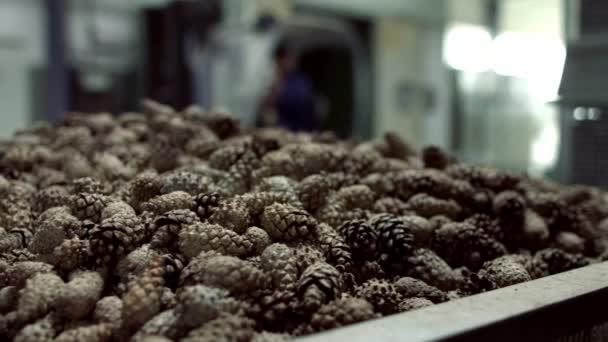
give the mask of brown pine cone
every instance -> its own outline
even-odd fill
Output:
[[[353,220],[351,221],[347,221],[337,228],[337,232],[341,235],[344,240],[350,247],[354,256],[359,259],[364,260],[373,260],[377,252],[377,247],[378,233],[364,220]]]
[[[251,295],[267,287],[269,280],[263,272],[244,260],[229,256],[212,256],[203,262],[200,268],[195,270],[188,266],[191,270],[184,270],[182,277],[182,281],[185,285],[198,283],[212,287],[216,287],[227,290],[234,295],[242,295],[247,294]]]
[[[100,298],[104,287],[104,280],[99,272],[85,271],[75,271],[70,274],[69,281],[65,286],[64,294],[59,298],[55,312],[56,316],[69,321],[77,321],[82,319],[89,314],[93,312],[97,302]]]
[[[406,203],[399,199],[394,197],[383,197],[375,201],[372,207],[372,210],[377,213],[386,213],[395,215],[399,216],[400,215],[405,215],[411,213]]]
[[[258,255],[262,253],[264,249],[269,246],[272,242],[270,237],[266,231],[260,228],[256,227],[249,227],[246,232],[242,236],[244,239],[249,241],[252,245],[252,252],[254,255]]]
[[[505,255],[484,263],[482,270],[480,272],[499,287],[504,287],[531,280],[532,278],[523,264],[519,262],[518,255]]]
[[[332,173],[330,174],[317,174],[306,177],[297,185],[297,194],[299,199],[307,210],[314,210],[319,208],[324,205],[330,192],[336,190],[345,185],[350,185],[351,181],[347,174],[341,173]]]
[[[56,307],[59,299],[63,294],[65,284],[60,277],[52,273],[37,273],[27,280],[24,288],[21,290],[16,312],[17,322],[26,323],[44,316]]]
[[[398,217],[388,214],[376,214],[367,222],[378,235],[377,249],[379,252],[379,262],[389,268],[399,268],[410,254],[411,255],[415,247],[414,236],[407,224]]]
[[[0,235],[0,253],[2,253],[16,249],[27,248],[30,244],[33,238],[32,234],[29,230],[20,228],[11,229],[7,234]]]
[[[139,208],[142,203],[144,203],[157,196],[160,195],[160,191],[162,184],[160,177],[155,173],[149,172],[145,172],[136,176],[131,182],[131,197],[134,208]]]
[[[93,254],[92,253],[89,240],[82,240],[76,237],[65,240],[59,245],[54,248],[51,254],[48,258],[50,263],[59,269],[66,271],[70,271],[80,267],[85,266]]]
[[[256,333],[254,329],[255,325],[255,321],[245,317],[233,315],[222,315],[222,316],[205,324],[199,328],[193,330],[188,333],[187,337],[184,338],[180,341],[187,342],[210,341],[220,341],[247,342],[251,340]]]
[[[305,211],[298,209],[286,204],[275,203],[265,208],[261,220],[262,226],[272,238],[280,240],[291,241],[298,239],[304,239],[309,238],[316,228],[317,221]]]
[[[499,256],[506,254],[506,248],[499,242],[492,238],[481,229],[473,226],[467,223],[448,223],[443,225],[440,229],[436,230],[432,243],[433,249],[453,267],[465,266],[473,270],[477,270],[482,266],[483,262],[491,260]]]
[[[177,209],[165,213],[156,217],[154,221],[146,227],[146,234],[151,236],[150,246],[154,248],[172,247],[177,241],[179,233],[183,228],[192,224],[199,220],[196,214],[190,210],[186,209]]]
[[[385,280],[371,279],[356,289],[356,296],[364,299],[371,303],[376,311],[384,315],[389,315],[398,312],[398,305],[401,300],[401,296],[393,284]]]
[[[247,315],[255,320],[264,329],[275,332],[279,332],[292,331],[300,318],[298,315],[298,299],[295,293],[291,291],[285,291],[279,290],[269,294],[265,294],[257,298],[253,299],[247,309]]]
[[[196,257],[201,251],[217,251],[223,254],[242,257],[252,253],[254,247],[252,241],[248,240],[231,230],[225,228],[216,224],[204,223],[197,222],[189,226],[183,228],[179,234],[179,238],[178,242],[180,251],[186,258],[190,259]]]
[[[355,208],[349,209],[345,200],[335,200],[330,202],[329,202],[318,210],[315,216],[319,221],[324,222],[333,227],[338,227],[348,221],[360,219],[367,219],[369,215],[367,211],[360,208]]]
[[[327,262],[337,267],[340,271],[349,270],[351,269],[353,259],[350,247],[338,233],[331,227],[324,223],[322,223],[317,226],[316,232],[315,230],[316,241],[320,244],[321,248],[324,252]]]
[[[57,185],[53,185],[40,190],[35,193],[33,197],[32,208],[35,213],[41,213],[50,208],[55,207],[67,205],[69,202],[69,192],[65,186]]]
[[[200,193],[194,197],[194,201],[195,205],[193,211],[195,211],[201,220],[207,220],[219,206],[220,202],[220,195],[216,192],[212,192],[210,193]]]
[[[266,207],[274,203],[288,204],[301,209],[301,203],[288,192],[266,191],[261,192],[247,193],[240,196],[239,198],[245,203],[250,215],[255,218],[262,214]]]
[[[292,249],[281,243],[274,243],[265,249],[260,256],[260,261],[262,269],[269,274],[272,279],[274,288],[280,290],[294,290],[298,277],[297,260]]]
[[[105,264],[116,261],[118,257],[124,255],[137,246],[144,237],[144,231],[137,216],[121,215],[116,215],[104,220],[100,225],[94,225],[87,233],[90,241],[91,251],[100,263]]]
[[[373,306],[365,300],[360,298],[346,298],[342,299],[338,299],[324,305],[315,313],[313,315],[310,322],[311,332],[318,332],[341,327],[371,319],[376,317]]]
[[[177,191],[183,191],[193,195],[193,196],[202,192],[206,191],[211,181],[212,180],[198,173],[185,170],[177,170],[164,175],[162,178],[162,185],[160,189],[160,194],[165,194]]]
[[[27,325],[20,330],[14,338],[13,342],[27,342],[48,341],[52,341],[57,332],[52,320],[51,316],[47,316],[41,319],[40,319],[33,323]]]
[[[442,170],[445,169],[450,162],[450,158],[448,154],[444,150],[437,146],[430,145],[423,148],[422,153],[422,158],[424,162],[425,167],[430,168],[438,169]]]
[[[434,303],[428,299],[424,298],[412,297],[411,298],[407,298],[400,302],[398,306],[398,312],[405,312],[425,307],[434,305]]]
[[[192,329],[218,317],[222,313],[227,313],[229,302],[230,300],[226,291],[202,285],[195,285],[181,288],[177,296],[178,305],[175,310],[177,317],[180,321],[183,330]]]
[[[110,341],[112,336],[112,328],[107,324],[98,324],[80,327],[69,330],[65,330],[54,339],[54,341],[65,342],[92,341],[90,342],[103,342]]]
[[[301,274],[304,270],[316,263],[321,262],[326,262],[326,260],[323,251],[319,248],[305,243],[301,243],[294,247],[294,252],[296,259],[298,268],[298,272]]]
[[[406,272],[407,275],[420,279],[431,285],[446,291],[452,289],[458,284],[453,269],[440,257],[431,250],[429,249],[420,248],[414,251],[413,255],[407,259],[408,268]]]
[[[412,196],[407,203],[407,209],[415,213],[419,216],[428,218],[439,215],[445,216],[451,219],[457,219],[463,209],[453,200],[445,200],[436,198],[423,193]]]
[[[145,211],[149,211],[158,214],[162,214],[169,211],[179,209],[190,209],[194,206],[194,202],[193,197],[189,194],[185,192],[180,191],[176,191],[171,193],[158,196],[153,198],[146,202],[141,204],[141,209]]]
[[[172,341],[177,339],[187,331],[183,331],[181,323],[178,316],[174,310],[164,310],[153,317],[145,323],[142,326],[133,336],[130,340],[139,342],[146,341],[151,337],[155,338],[153,341],[158,342],[157,338],[163,338],[160,342]]]
[[[79,193],[70,197],[71,208],[74,215],[81,220],[90,220],[94,222],[99,222],[103,210],[109,202],[106,196],[95,193]]]
[[[130,285],[128,290],[123,297],[122,324],[122,328],[128,333],[134,332],[146,322],[160,311],[161,307],[161,298],[165,282],[164,278],[165,272],[164,261],[162,257],[156,257],[146,271],[145,271]]]
[[[220,112],[208,112],[203,117],[203,122],[221,139],[225,139],[231,136],[238,134],[240,130],[240,125],[238,121],[230,113]]]
[[[251,220],[248,209],[243,201],[235,200],[230,200],[226,201],[222,201],[216,209],[215,207],[213,213],[209,218],[209,222],[212,223],[218,224],[239,234],[244,232],[250,225]]]
[[[547,248],[537,252],[534,258],[538,259],[547,264],[549,274],[554,274],[564,272],[572,269],[586,266],[590,263],[588,259],[579,254],[571,254],[555,248]]]
[[[421,298],[425,298],[435,303],[439,303],[444,302],[448,300],[447,294],[441,290],[433,286],[429,285],[425,282],[421,280],[415,278],[407,277],[403,277],[395,281],[393,285],[403,298],[411,298],[416,297]]]
[[[312,265],[303,271],[297,285],[297,294],[301,301],[302,308],[308,311],[315,311],[322,305],[338,297],[342,290],[343,283],[339,271],[329,264],[320,262]]]

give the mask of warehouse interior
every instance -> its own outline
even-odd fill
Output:
[[[65,49],[57,65],[66,75],[59,94],[51,98],[65,98],[60,106],[49,112],[47,74],[53,67],[50,52],[49,6],[44,1],[30,0],[21,1],[1,0],[0,57],[4,61],[2,69],[2,136],[7,136],[35,120],[56,117],[61,110],[101,110],[118,112],[136,109],[139,98],[148,96],[181,107],[194,102],[206,108],[226,108],[252,126],[252,111],[272,74],[271,49],[282,34],[299,46],[303,65],[313,77],[325,127],[339,132],[341,136],[372,137],[391,128],[420,145],[431,143],[448,148],[465,160],[493,164],[505,168],[573,179],[572,170],[557,170],[560,141],[568,123],[560,123],[562,106],[555,103],[565,61],[567,43],[581,40],[581,29],[576,25],[578,1],[545,0],[391,1],[361,1],[269,0],[181,1],[141,0],[55,1],[62,38],[57,49]],[[256,30],[256,21],[270,15],[275,23],[272,28]],[[320,60],[335,59],[321,71],[314,59]],[[584,124],[597,118],[592,111],[576,124]],[[349,84],[348,92],[340,95],[341,84]],[[321,78],[329,72],[336,73],[332,78]]]
[[[608,341],[608,317],[600,304],[608,301],[608,95],[603,85],[608,73],[608,3],[604,0],[0,0],[0,341],[187,342],[210,341],[276,342],[297,339],[305,341]]]

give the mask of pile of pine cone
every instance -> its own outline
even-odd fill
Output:
[[[143,113],[107,114],[68,114],[56,128],[43,124],[18,132],[0,148],[0,340],[29,341],[279,341],[451,300],[561,272],[604,260],[608,244],[608,200],[601,190],[582,186],[566,186],[486,167],[460,163],[435,146],[416,151],[394,133],[370,142],[339,141],[330,133],[293,133],[279,129],[240,130],[238,122],[228,114],[191,107],[180,112],[150,100],[143,102]]]

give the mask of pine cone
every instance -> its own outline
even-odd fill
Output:
[[[216,224],[204,223],[197,222],[184,228],[179,234],[179,249],[184,256],[189,259],[193,258],[203,251],[217,251],[223,254],[237,256],[243,256],[252,253],[254,247],[252,241],[248,240],[231,230],[222,227]]]
[[[413,255],[408,258],[407,261],[408,268],[406,272],[407,275],[420,279],[431,285],[435,286],[443,290],[450,290],[455,287],[457,281],[453,269],[440,257],[431,250],[422,248],[414,251]]]
[[[423,148],[422,153],[422,158],[424,162],[425,167],[430,168],[439,169],[441,170],[445,169],[450,162],[450,158],[444,150],[437,146],[431,146],[433,145]]]
[[[300,209],[301,205],[296,198],[287,192],[268,191],[248,193],[240,196],[240,198],[244,202],[252,217],[257,217],[262,214],[266,207],[274,203],[289,204]]]
[[[421,193],[413,196],[408,200],[407,205],[408,210],[416,213],[417,215],[428,218],[438,215],[442,215],[452,219],[457,219],[463,209],[453,200],[444,200],[433,197],[423,193]]]
[[[504,287],[531,280],[532,279],[523,264],[517,260],[517,256],[510,255],[506,255],[484,263],[483,268],[480,272],[484,274],[489,279],[499,287]]]
[[[53,185],[40,190],[35,193],[33,199],[33,208],[32,208],[35,213],[41,213],[50,208],[55,207],[66,205],[69,203],[69,193],[66,187],[58,185]]]
[[[195,285],[182,288],[179,292],[177,296],[178,305],[175,311],[181,323],[184,330],[195,328],[205,323],[218,317],[221,313],[226,312],[226,308],[228,293],[225,291],[202,285]]]
[[[298,299],[295,293],[291,291],[280,291],[275,291],[270,294],[265,294],[253,300],[247,309],[247,315],[257,321],[264,329],[275,332],[281,332],[293,330],[296,323],[300,318],[297,313],[298,309]]]
[[[101,224],[93,226],[88,232],[90,242],[91,250],[100,263],[106,263],[116,261],[118,257],[124,255],[134,248],[142,240],[144,232],[139,220],[136,216],[121,215],[117,215],[104,220]]]
[[[479,269],[484,262],[506,254],[506,248],[500,243],[489,236],[481,229],[473,226],[467,223],[447,223],[439,229],[435,231],[435,235],[432,243],[433,249],[453,267],[460,266],[465,266],[473,270]]]
[[[308,267],[302,273],[297,285],[297,294],[301,301],[303,309],[310,311],[315,311],[322,305],[338,297],[342,290],[342,281],[340,273],[332,266],[328,264],[320,262]]]
[[[249,227],[251,219],[247,208],[242,201],[234,200],[220,202],[222,203],[216,208],[215,207],[213,213],[209,218],[209,222],[218,224],[237,233],[242,233]]]
[[[297,194],[299,199],[307,210],[314,210],[319,208],[324,205],[329,194],[333,190],[339,189],[342,185],[349,185],[350,181],[347,175],[343,173],[335,173],[331,174],[317,174],[306,177],[297,185]]]
[[[413,251],[415,247],[414,235],[404,221],[397,217],[389,214],[377,214],[370,219],[368,223],[374,231],[378,233],[378,243],[379,259],[380,263],[390,268],[398,268]]]
[[[317,224],[316,220],[305,211],[298,209],[286,204],[275,203],[265,208],[261,220],[262,226],[269,234],[274,239],[289,241],[308,238],[315,229]]]
[[[298,267],[298,271],[300,274],[306,269],[316,263],[321,262],[326,262],[324,254],[319,248],[306,244],[299,244],[294,248],[294,252],[296,259]]]
[[[64,294],[58,300],[55,314],[59,317],[68,321],[77,321],[92,313],[98,300],[100,299],[104,284],[104,280],[99,272],[83,271],[77,271],[70,274],[70,281],[65,286]]]
[[[371,279],[356,289],[356,296],[364,299],[373,305],[376,311],[384,315],[389,315],[398,312],[398,305],[401,300],[401,296],[394,286],[386,280]]]
[[[144,203],[157,196],[160,195],[160,191],[162,184],[160,177],[154,173],[149,172],[147,173],[142,173],[136,176],[131,182],[131,197],[133,204],[135,208],[139,208],[142,203]]]
[[[219,206],[220,202],[220,195],[215,192],[210,193],[200,193],[194,197],[194,204],[195,202],[194,210],[202,221],[208,219]]]
[[[162,291],[165,283],[164,279],[165,271],[164,262],[162,257],[156,257],[148,269],[141,274],[130,286],[123,298],[122,323],[123,329],[129,332],[134,332],[146,322],[160,311]]]
[[[178,170],[164,175],[162,181],[162,185],[160,189],[160,194],[166,194],[177,191],[181,191],[186,192],[194,196],[195,195],[207,190],[208,185],[211,181],[210,179],[198,173],[182,170]]]
[[[353,220],[352,221],[348,221],[339,226],[337,230],[344,240],[350,247],[354,256],[359,259],[366,260],[374,259],[377,252],[377,248],[378,234],[365,220]]]
[[[78,193],[78,194],[71,196],[70,200],[72,212],[81,220],[90,220],[94,222],[99,222],[101,215],[103,210],[109,202],[106,196],[100,194],[94,193]]]
[[[435,304],[431,301],[425,298],[411,297],[413,298],[407,298],[400,302],[398,306],[398,312],[405,312],[425,307],[434,305]]]
[[[146,227],[147,233],[152,235],[150,244],[152,248],[172,247],[177,241],[178,235],[183,228],[192,224],[198,220],[197,214],[187,209],[178,209],[167,212],[164,214],[157,216],[153,223]]]
[[[370,303],[363,299],[357,298],[345,298],[343,299],[338,299],[324,305],[315,313],[313,315],[310,322],[311,332],[318,332],[337,328],[371,319],[376,317],[373,306]]]
[[[76,342],[80,341],[103,342],[110,341],[112,336],[112,331],[111,327],[107,324],[97,324],[95,325],[83,326],[69,330],[65,330],[54,339],[54,341],[63,342]]]
[[[194,205],[194,201],[192,197],[189,193],[181,191],[176,191],[163,195],[157,196],[146,202],[141,205],[142,210],[152,212],[158,215],[165,213],[168,211],[179,209],[191,209]]]
[[[411,213],[406,203],[399,199],[394,197],[383,197],[375,201],[372,207],[372,210],[377,213],[386,213],[395,215],[399,216],[400,215],[405,215]]]
[[[56,330],[54,326],[53,322],[50,316],[40,319],[33,323],[27,325],[21,329],[15,337],[13,341],[18,342],[26,342],[49,341],[54,340],[54,336],[56,335]]]
[[[338,270],[343,271],[351,268],[352,264],[352,255],[350,247],[338,233],[333,228],[326,224],[323,223],[318,225],[316,231],[315,230],[316,239],[324,251],[327,261],[338,268]]]
[[[274,287],[279,290],[294,290],[298,277],[297,260],[292,249],[281,243],[276,243],[267,247],[260,256],[260,260],[262,269],[269,274],[272,279]]]
[[[225,139],[229,137],[239,133],[240,129],[239,122],[231,114],[223,112],[211,112],[206,114],[203,118],[203,122],[221,139]]]
[[[549,248],[538,251],[534,257],[540,260],[547,264],[548,268],[549,274],[554,274],[564,272],[572,269],[586,266],[589,264],[589,260],[580,254],[571,254],[555,248]]]
[[[446,293],[433,286],[429,285],[425,282],[421,280],[409,277],[403,277],[396,280],[393,285],[398,293],[404,298],[411,298],[416,297],[421,298],[425,298],[435,303],[439,303],[444,302],[448,300]]]
[[[205,324],[199,328],[193,330],[188,333],[187,337],[183,338],[181,341],[186,342],[209,341],[223,341],[246,342],[250,341],[253,337],[255,333],[255,322],[251,319],[240,316],[232,315],[222,315],[222,316]]]
[[[226,256],[212,256],[202,263],[200,269],[187,271],[185,268],[182,278],[182,283],[186,285],[199,283],[205,285],[224,289],[235,295],[252,294],[267,287],[268,280],[263,272],[247,262],[234,257]]]

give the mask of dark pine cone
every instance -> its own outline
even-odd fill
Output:
[[[203,220],[208,219],[213,213],[216,208],[219,207],[219,203],[221,198],[219,194],[215,192],[210,193],[202,193],[197,195],[194,199],[195,205],[194,212],[196,212],[200,219]]]
[[[316,311],[322,305],[338,297],[342,288],[342,281],[341,276],[338,270],[327,263],[319,262],[308,267],[302,274],[297,285],[297,294],[301,301],[303,309],[310,311]]]
[[[121,256],[127,253],[142,239],[142,230],[137,218],[118,215],[104,220],[101,224],[92,226],[88,231],[88,235],[90,240],[91,249],[97,258],[98,262],[104,264],[115,261]]]
[[[377,249],[379,252],[379,262],[390,269],[400,269],[407,257],[411,255],[414,249],[414,236],[410,229],[405,222],[398,217],[390,214],[379,214],[374,216],[369,220],[369,224],[378,235],[378,240]]]
[[[270,294],[265,294],[254,300],[247,308],[247,315],[256,320],[261,325],[263,329],[274,332],[279,332],[290,331],[295,328],[298,320],[297,308],[298,304],[298,300],[294,292],[288,291],[277,291]]]
[[[548,248],[538,251],[535,255],[535,257],[545,262],[548,266],[548,270],[550,274],[554,274],[589,265],[589,260],[580,254],[571,254],[556,248]]]
[[[440,169],[444,169],[450,163],[449,157],[446,152],[439,147],[433,145],[425,147],[422,151],[422,158],[424,162],[425,167],[430,168]]]
[[[350,245],[353,255],[357,258],[367,260],[371,260],[375,258],[377,247],[378,233],[364,220],[360,219],[358,220],[354,220],[348,221],[339,226],[337,230],[347,244]]]
[[[506,254],[506,248],[502,244],[491,237],[480,228],[478,228],[468,223],[449,223],[445,224],[439,229],[434,232],[434,236],[432,242],[433,249],[453,267],[465,266],[473,270],[479,269],[485,261],[491,260],[499,256]]]

